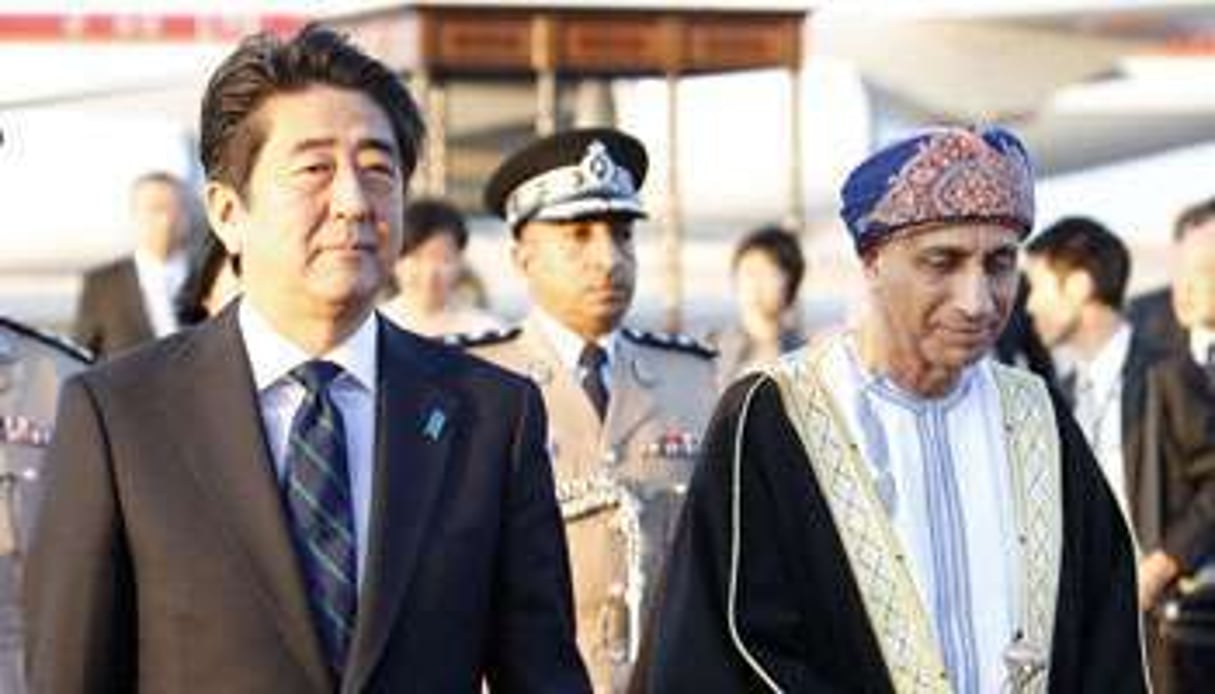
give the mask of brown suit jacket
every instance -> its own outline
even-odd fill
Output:
[[[574,642],[567,555],[544,446],[544,405],[532,384],[480,361],[380,322],[377,433],[370,546],[359,598],[358,619],[343,683],[335,683],[324,663],[283,512],[234,305],[214,320],[123,356],[68,382],[48,458],[49,485],[29,561],[27,588],[30,640],[29,661],[34,692],[477,692],[484,676],[494,691],[585,692],[589,686]]]
[[[107,357],[121,351],[151,340],[155,337],[144,303],[133,257],[126,257],[86,272],[83,282],[73,334],[75,341],[86,347],[99,357]]]

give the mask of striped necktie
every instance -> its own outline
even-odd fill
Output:
[[[332,670],[340,681],[353,631],[357,601],[356,547],[343,421],[328,388],[343,370],[331,361],[309,361],[294,369],[290,375],[305,388],[305,396],[292,421],[287,452],[284,496],[316,629]]]

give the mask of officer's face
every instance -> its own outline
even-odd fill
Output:
[[[242,283],[246,296],[276,324],[289,327],[305,321],[347,327],[365,316],[400,249],[405,182],[398,150],[387,116],[368,96],[352,90],[315,85],[301,91],[279,94],[269,99],[253,117],[261,119],[266,130],[265,141],[250,176],[247,194],[242,197],[225,184],[209,183],[207,205],[213,224],[230,252],[242,255]]]
[[[992,347],[1009,315],[1017,287],[1017,232],[992,224],[955,224],[932,229],[906,232],[876,248],[866,259],[865,272],[873,294],[876,312],[887,328],[886,333],[893,349],[922,364],[946,370],[956,370],[973,363]]]
[[[584,338],[593,339],[609,332],[619,325],[631,302],[635,286],[636,264],[633,241],[633,221],[624,217],[586,219],[567,222],[528,222],[521,229],[513,253],[514,260],[527,280],[532,298],[547,312]]]

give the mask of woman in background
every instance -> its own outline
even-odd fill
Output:
[[[218,313],[240,291],[239,268],[239,257],[231,256],[215,234],[208,230],[199,236],[199,242],[189,250],[187,275],[173,303],[179,323],[183,327],[197,324]]]
[[[736,378],[759,364],[770,361],[804,344],[806,337],[802,328],[798,300],[798,292],[805,273],[805,261],[797,238],[791,233],[777,226],[764,226],[749,233],[737,246],[733,255],[732,268],[739,314],[738,324],[710,337],[718,349],[718,384],[723,388]]]
[[[501,324],[493,315],[472,306],[462,305],[458,300],[456,288],[463,272],[468,272],[462,256],[469,236],[462,214],[448,203],[435,199],[417,199],[406,208],[402,250],[393,270],[398,293],[379,307],[384,314],[404,329],[429,337],[463,333],[478,333],[500,328]]]

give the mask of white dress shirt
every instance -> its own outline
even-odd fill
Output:
[[[934,625],[938,621],[934,604],[935,584],[928,504],[923,460],[928,455],[947,455],[951,458],[962,512],[972,610],[971,626],[975,639],[980,692],[999,692],[1007,674],[1003,654],[1013,639],[1019,606],[1018,595],[1020,566],[1000,396],[990,364],[986,359],[964,370],[954,391],[939,399],[925,399],[902,390],[889,379],[876,377],[861,365],[852,336],[836,342],[825,360],[823,374],[849,431],[862,450],[900,542],[907,551],[919,596]],[[932,436],[925,436],[926,419],[936,419]]]
[[[289,376],[290,370],[312,359],[328,360],[342,367],[343,372],[331,385],[331,396],[342,417],[346,437],[348,470],[356,541],[357,575],[360,583],[364,573],[370,526],[370,506],[373,484],[376,426],[375,410],[378,368],[378,325],[374,311],[353,334],[325,354],[313,357],[274,330],[247,298],[239,307],[238,321],[249,358],[259,403],[263,427],[280,485],[284,482],[286,471],[286,453],[292,420],[305,395],[304,387]]]
[[[575,381],[581,383],[583,376],[583,367],[579,365],[579,358],[587,340],[569,329],[539,308],[535,310],[538,325],[554,349],[559,360],[563,366],[573,377]],[[616,358],[615,350],[618,339],[618,330],[613,331],[598,338],[595,342],[604,350],[607,357],[602,367],[601,373],[602,381],[610,394],[612,385],[611,378],[611,366]]]
[[[157,338],[166,336],[180,328],[173,306],[174,299],[184,283],[187,270],[186,254],[180,252],[172,254],[168,259],[163,261],[140,249],[135,249],[133,257],[144,307],[154,334]]]
[[[1122,442],[1122,409],[1123,371],[1129,355],[1132,332],[1128,324],[1123,323],[1090,361],[1077,361],[1074,415],[1089,444],[1124,515],[1130,521]]]
[[[1190,330],[1190,349],[1192,357],[1197,364],[1204,367],[1208,365],[1209,357],[1211,348],[1215,345],[1215,330],[1201,327],[1197,327]]]

